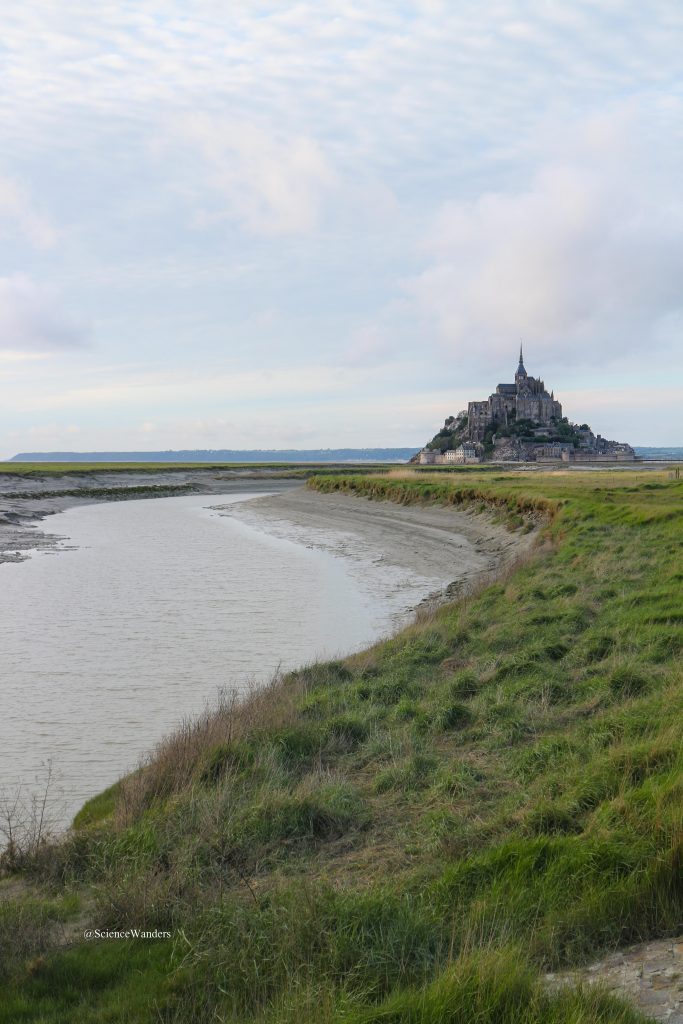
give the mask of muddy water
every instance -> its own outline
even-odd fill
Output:
[[[50,811],[60,825],[69,820],[84,801],[116,780],[185,716],[196,713],[222,689],[239,688],[268,679],[275,671],[361,648],[393,628],[409,602],[419,600],[429,581],[416,582],[417,591],[399,593],[385,575],[351,573],[344,558],[263,532],[213,508],[254,497],[253,493],[129,501],[76,508],[50,518],[46,528],[64,538],[58,550],[36,552],[28,561],[0,566],[0,789],[11,793],[20,785],[26,794],[42,789],[48,759],[54,767]]]

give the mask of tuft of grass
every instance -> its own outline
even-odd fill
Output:
[[[642,671],[624,666],[617,669],[611,674],[609,681],[610,689],[615,696],[621,698],[629,698],[637,696],[647,691],[649,684],[649,680]]]
[[[441,974],[437,980],[424,987],[412,987],[394,994],[376,1008],[352,1013],[344,1018],[347,1024],[473,1024],[561,1024],[640,1024],[645,1019],[601,991],[589,990],[564,991],[551,995],[545,991],[524,961],[524,952],[513,947],[497,951],[478,952],[462,957]]]
[[[431,783],[438,767],[438,760],[432,756],[420,752],[416,752],[404,762],[386,769],[378,774],[375,781],[375,789],[379,794],[392,790],[399,790],[405,792],[414,792],[427,788]]]
[[[473,716],[471,710],[464,704],[459,702],[449,701],[436,709],[433,720],[434,726],[437,730],[445,731],[463,729],[471,723]]]
[[[102,823],[113,816],[119,796],[119,783],[116,783],[87,801],[74,817],[72,827],[77,830]]]
[[[25,964],[36,964],[39,956],[51,948],[60,938],[63,923],[79,910],[79,900],[75,894],[67,892],[54,896],[43,897],[28,891],[21,891],[12,899],[8,899],[0,887],[0,985]]]

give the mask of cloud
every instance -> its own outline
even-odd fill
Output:
[[[29,355],[76,348],[84,345],[87,338],[86,327],[67,315],[62,309],[54,289],[37,285],[25,275],[17,274],[0,278],[0,349],[12,353],[14,357],[21,353]]]
[[[74,5],[28,0],[3,15],[0,232],[32,243],[15,247],[23,263],[6,263],[0,274],[22,269],[33,282],[51,281],[96,314],[98,351],[57,371],[52,358],[34,359],[84,337],[52,292],[20,296],[16,278],[3,283],[0,335],[7,400],[0,412],[17,420],[26,408],[84,409],[83,431],[108,417],[114,437],[126,407],[134,407],[136,423],[164,424],[163,415],[208,401],[207,417],[250,401],[279,422],[327,423],[328,411],[314,406],[357,395],[353,429],[375,431],[376,393],[454,388],[434,422],[495,382],[521,334],[529,344],[528,363],[558,389],[621,381],[596,369],[612,359],[623,379],[676,373],[666,349],[680,339],[681,166],[680,42],[683,12],[668,0],[654,0],[653,8],[614,4],[450,4],[442,0],[283,3],[238,0],[229,11],[217,1],[146,0]],[[283,358],[294,376],[279,385],[241,376],[241,371],[275,366]],[[344,395],[319,374],[302,395],[298,379],[323,363],[345,388]],[[640,346],[658,356],[641,374]],[[43,204],[61,229],[57,247]],[[667,421],[671,414],[654,400],[651,414]],[[618,113],[625,99],[645,111]],[[582,128],[568,131],[569,120],[589,118]],[[578,369],[558,372],[560,359]],[[341,415],[334,432],[348,429]]]
[[[488,192],[471,201],[446,202],[438,212],[425,247],[429,265],[406,285],[422,315],[437,326],[443,345],[454,354],[476,356],[484,348],[494,356],[509,355],[512,342],[521,337],[532,343],[534,354],[552,355],[555,361],[587,364],[608,360],[638,349],[647,337],[648,348],[671,344],[683,313],[683,211],[675,165],[668,176],[661,172],[661,151],[653,161],[639,142],[647,137],[639,115],[622,112],[589,120],[540,165],[526,190]]]
[[[680,402],[680,387],[666,384],[654,386],[641,383],[614,389],[600,388],[578,389],[560,393],[560,397],[565,411],[578,422],[588,421],[595,431],[614,439],[624,439],[634,445],[677,445],[683,435],[683,408]]]
[[[56,243],[56,233],[50,222],[43,216],[37,212],[25,188],[12,179],[0,178],[0,232],[9,236],[17,232],[24,236],[33,245],[39,249],[49,249]]]
[[[120,409],[139,406],[148,411],[165,406],[171,408],[194,404],[200,395],[203,407],[216,406],[254,407],[258,404],[284,403],[284,407],[314,399],[319,395],[346,394],[359,390],[372,375],[361,368],[309,365],[304,367],[234,372],[220,371],[193,366],[164,370],[156,366],[131,372],[117,372],[115,367],[105,375],[93,374],[79,386],[71,386],[68,374],[62,387],[55,389],[53,377],[48,382],[48,391],[42,393],[35,386],[31,396],[22,400],[21,408],[67,410],[72,409],[101,410],[107,407]],[[13,396],[8,395],[2,409],[13,409]]]
[[[392,341],[384,326],[376,323],[370,323],[362,325],[352,332],[347,346],[342,355],[343,364],[349,366],[370,366],[379,364],[386,361],[395,350],[392,346]]]
[[[219,202],[206,205],[206,196],[202,195],[202,211],[197,219],[200,224],[227,217],[239,223],[249,231],[261,235],[309,234],[318,223],[324,198],[337,186],[337,177],[318,143],[307,135],[276,132],[243,120],[233,120],[198,112],[174,123],[171,148],[179,147],[194,166],[193,153],[200,157],[200,173]]]

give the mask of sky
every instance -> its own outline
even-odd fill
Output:
[[[683,6],[675,0],[534,0],[260,2],[176,0],[28,0],[4,7],[0,21],[0,457],[21,451],[422,446],[446,418],[513,377],[521,339],[528,373],[544,378],[570,417],[609,437],[641,445],[683,445]]]

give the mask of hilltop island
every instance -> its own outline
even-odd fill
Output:
[[[634,449],[627,443],[607,440],[599,434],[595,435],[586,422],[580,425],[571,422],[563,415],[562,406],[552,391],[548,393],[543,380],[528,375],[524,366],[522,346],[520,344],[519,362],[513,383],[500,383],[486,401],[469,401],[467,409],[447,418],[442,428],[411,461],[422,464],[498,462],[586,463],[592,462],[635,461]]]

